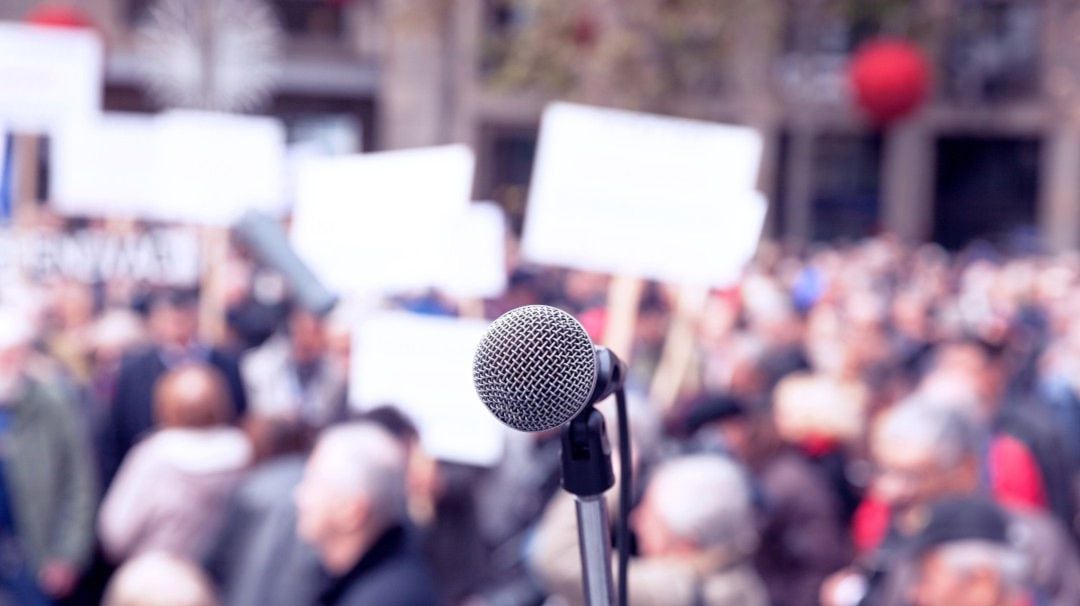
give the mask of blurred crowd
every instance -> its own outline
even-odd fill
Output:
[[[633,471],[631,605],[760,605],[1074,606],[1080,603],[1077,459],[1080,455],[1080,302],[1080,256],[1004,252],[983,244],[956,253],[881,238],[796,251],[765,242],[738,286],[709,293],[699,313],[689,313],[693,350],[674,397],[656,402],[651,386],[673,327],[686,312],[677,289],[646,283],[639,301],[630,352],[631,440]],[[423,448],[414,423],[391,405],[358,413],[347,404],[351,319],[340,309],[319,317],[290,302],[288,287],[232,243],[203,289],[13,278],[0,285],[0,604],[80,604],[188,606],[405,605],[529,606],[582,603],[573,500],[559,489],[559,433],[508,434],[505,454],[494,468],[480,468],[433,459]],[[511,255],[508,291],[481,307],[488,319],[521,304],[553,304],[576,314],[597,341],[604,341],[609,277],[527,266]],[[419,314],[476,315],[479,307],[423,292],[391,303]],[[221,331],[209,331],[211,294],[219,305]]]

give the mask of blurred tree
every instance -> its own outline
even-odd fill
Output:
[[[268,100],[277,77],[282,46],[282,35],[275,15],[262,0],[157,0],[150,8],[136,35],[136,49],[139,59],[139,74],[152,95],[164,106],[220,111],[242,111],[257,108]]]
[[[737,13],[756,4],[748,0],[490,0],[490,32],[484,48],[484,70],[489,85],[500,90],[526,91],[575,97],[639,108],[655,107],[665,96],[712,95],[724,92],[724,63],[729,50],[727,41]]]

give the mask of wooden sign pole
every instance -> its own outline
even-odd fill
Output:
[[[19,226],[24,226],[32,224],[36,216],[36,208],[40,197],[38,156],[40,147],[41,137],[35,134],[13,134],[12,157],[14,187],[11,203],[12,223]]]
[[[625,276],[615,276],[608,287],[607,306],[603,339],[604,344],[623,360],[629,364],[632,353],[633,341],[638,310],[644,286],[643,279]]]
[[[201,271],[199,305],[199,327],[200,337],[203,342],[213,345],[222,345],[226,337],[226,325],[225,280],[227,276],[226,262],[228,255],[229,233],[228,229],[213,227],[204,227],[200,229],[201,240]]]
[[[696,338],[696,329],[708,295],[708,288],[685,286],[679,290],[675,311],[664,346],[650,389],[650,400],[664,414],[668,413],[678,400],[694,358]]]

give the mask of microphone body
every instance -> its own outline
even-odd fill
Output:
[[[580,323],[566,312],[548,306],[525,306],[508,312],[493,322],[477,349],[473,367],[474,382],[480,399],[500,421],[516,430],[530,432],[544,431],[562,426],[562,487],[574,496],[586,603],[590,606],[613,605],[615,596],[611,571],[610,525],[604,493],[615,484],[604,417],[593,406],[622,388],[626,373],[626,366],[607,348],[595,346]]]

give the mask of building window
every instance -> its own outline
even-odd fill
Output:
[[[490,126],[481,129],[482,151],[478,168],[479,180],[479,194],[481,198],[495,201],[503,207],[507,214],[512,228],[519,233],[523,222],[528,189],[536,150],[538,134],[537,129]]]
[[[1041,52],[1043,7],[1034,1],[966,0],[959,3],[957,17],[948,21],[948,33],[942,55],[942,92],[948,100],[961,103],[985,103],[1008,102],[1032,98],[1038,93]]]
[[[344,2],[332,0],[267,0],[267,4],[272,8],[278,16],[282,28],[292,39],[340,39],[345,32]],[[159,0],[128,0],[126,13],[129,25],[135,26],[145,19],[149,10]],[[191,2],[200,0],[185,0]]]

